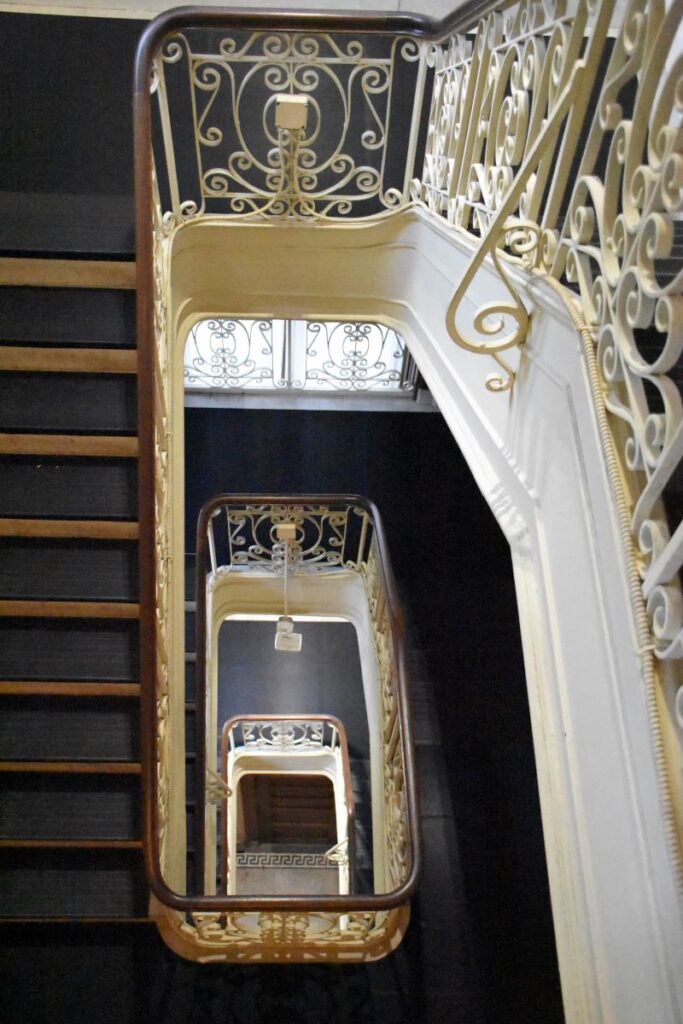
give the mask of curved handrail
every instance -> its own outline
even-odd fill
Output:
[[[142,34],[136,54],[133,97],[136,260],[138,371],[138,457],[140,651],[142,800],[145,867],[151,889],[160,900],[172,906],[190,908],[190,901],[173,893],[163,881],[159,869],[160,842],[157,825],[158,789],[155,725],[157,710],[156,680],[157,673],[156,593],[155,478],[155,412],[152,396],[155,392],[153,217],[154,213],[151,134],[152,118],[149,84],[154,53],[166,35],[192,25],[223,26],[234,29],[259,29],[396,34],[436,42],[457,31],[467,30],[482,14],[500,5],[491,0],[468,0],[442,20],[414,14],[293,12],[200,7],[181,7],[165,12],[150,22]],[[397,672],[402,679],[402,656],[399,652]],[[409,880],[408,891],[415,885]]]
[[[155,391],[153,218],[150,77],[154,53],[165,35],[192,25],[223,26],[227,28],[396,34],[437,42],[454,32],[467,30],[484,13],[502,5],[491,0],[469,0],[440,20],[414,14],[290,12],[191,7],[182,7],[161,14],[144,30],[137,50],[134,81],[135,204],[136,242],[138,371],[139,502],[141,743],[143,786],[143,826],[145,865],[151,891],[165,904],[179,910],[211,909],[228,910],[231,904],[217,897],[186,897],[172,891],[162,879],[159,867],[160,844],[157,823],[158,794],[157,757],[155,741],[157,654],[156,627],[155,470],[155,413],[151,397]],[[358,910],[398,907],[409,899],[417,883],[420,861],[415,774],[410,770],[405,783],[413,845],[411,870],[404,884],[393,893],[375,897],[330,897],[311,900],[281,897],[255,901],[251,909],[335,909]],[[352,497],[353,501],[372,512],[395,641],[403,633],[383,531],[374,507],[367,499]],[[394,651],[398,684],[397,700],[402,722],[406,759],[412,764],[412,738],[405,710],[407,702],[403,648],[399,642]],[[248,900],[241,900],[240,906],[247,909]]]
[[[224,494],[215,496],[202,506],[197,525],[197,595],[205,594],[207,576],[208,526],[215,512],[223,506],[312,505],[338,505],[361,508],[370,518],[378,553],[378,568],[382,578],[391,629],[391,652],[396,672],[396,704],[405,770],[407,833],[410,839],[410,866],[405,881],[393,891],[382,894],[318,896],[254,896],[180,895],[169,888],[161,877],[157,863],[148,864],[150,887],[161,902],[175,909],[190,911],[328,911],[345,912],[394,909],[408,902],[415,891],[421,874],[422,858],[414,748],[411,724],[404,645],[404,627],[381,518],[375,504],[365,496],[329,494],[281,495]],[[196,720],[198,725],[196,746],[197,782],[196,802],[198,807],[205,806],[206,772],[206,685],[206,604],[198,599],[196,619],[197,652],[196,657]],[[202,883],[204,867],[204,831],[198,816],[196,836],[197,877]],[[158,849],[158,837],[150,832],[150,822],[145,820],[145,839],[153,855]],[[156,771],[151,780],[156,799]],[[287,716],[266,715],[270,718]]]

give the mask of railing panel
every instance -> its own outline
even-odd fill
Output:
[[[147,809],[148,868],[153,879],[164,859],[168,788],[168,593],[173,584],[166,483],[169,459],[167,298],[169,244],[175,230],[207,214],[233,220],[326,220],[390,215],[415,203],[472,240],[474,253],[445,314],[445,330],[460,347],[496,360],[490,390],[511,391],[516,377],[503,353],[524,343],[534,308],[518,282],[545,277],[557,288],[580,332],[610,482],[630,570],[635,621],[647,607],[645,625],[637,630],[661,774],[679,770],[661,764],[665,737],[679,747],[683,728],[683,603],[679,580],[683,556],[679,471],[683,450],[679,368],[683,341],[683,256],[682,0],[519,0],[498,5],[471,3],[448,21],[360,16],[357,24],[341,17],[202,13],[166,16],[145,38],[137,79],[138,260],[140,279],[141,395],[153,396],[154,408],[140,405],[143,682],[149,725],[156,716],[157,747],[144,754],[152,796]],[[310,509],[299,509],[298,544],[304,569],[329,572],[343,566],[365,572],[385,693],[388,820],[396,823],[390,872],[397,879],[406,873],[404,814],[405,765],[395,731],[402,668],[386,638],[386,593],[373,576],[368,522],[358,520],[363,539],[349,538],[329,514],[317,541]],[[274,537],[261,535],[257,509],[214,520],[216,567],[225,548],[238,571],[263,571],[279,557]],[[483,261],[489,259],[500,277],[502,293],[470,316],[465,298]],[[276,123],[277,100],[293,92],[306,99],[306,126]],[[414,180],[421,127],[427,135],[422,174]],[[427,126],[421,125],[423,90],[433,79]],[[208,935],[217,923],[207,917],[190,925]],[[678,815],[665,792],[667,820]],[[152,135],[156,144],[157,177],[152,167]],[[397,127],[392,110],[405,111]],[[149,71],[155,120],[150,113]]]
[[[683,540],[680,470],[683,453],[682,353],[683,349],[683,104],[683,4],[678,0],[635,0],[621,5],[608,0],[525,0],[483,17],[474,35],[459,34],[433,48],[434,83],[424,170],[412,191],[416,200],[479,243],[447,311],[446,324],[451,338],[464,349],[493,358],[499,367],[485,382],[492,391],[509,391],[516,375],[501,353],[524,344],[532,312],[522,284],[513,284],[509,268],[514,263],[528,279],[546,278],[563,301],[581,336],[588,380],[624,550],[630,592],[673,860],[683,879],[683,822],[676,794],[680,787],[680,751],[683,740]],[[500,277],[501,295],[472,313],[466,297],[480,266],[489,257]]]
[[[209,31],[190,28],[166,36],[154,64],[154,84],[160,131],[158,159],[163,161],[171,206],[163,212],[166,227],[206,214],[277,219],[292,217],[307,219],[372,215],[395,208],[407,200],[409,176],[405,168],[405,154],[420,107],[414,84],[421,75],[421,49],[414,39],[400,36],[240,30]],[[299,99],[282,111],[292,95]]]

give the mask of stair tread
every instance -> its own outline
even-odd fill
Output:
[[[131,521],[92,519],[93,520],[73,519],[22,518],[0,518],[0,537],[34,537],[71,538],[119,540],[137,540],[139,535],[139,526],[137,522]]]
[[[140,693],[140,685],[136,683],[55,681],[34,681],[6,680],[0,682],[0,695],[79,697],[108,697],[123,698],[138,697]]]
[[[142,840],[86,839],[67,840],[63,839],[6,839],[0,838],[0,849],[70,849],[107,850],[111,849],[120,850],[140,850],[144,847]]]
[[[48,258],[33,256],[10,256],[2,255],[0,259],[0,286],[25,287],[48,287],[63,288],[68,287],[106,289],[136,289],[135,262],[108,259]]]
[[[125,761],[58,761],[43,761],[5,760],[0,762],[0,773],[37,773],[46,774],[50,773],[77,774],[140,774],[141,766],[139,762]]]
[[[138,444],[137,437],[124,435],[114,435],[23,433],[0,433],[0,454],[15,455],[47,455],[73,457],[97,457],[136,458],[138,453]]]
[[[137,355],[135,351],[124,350],[119,347],[109,348],[68,347],[24,345],[20,346],[0,345],[0,371],[5,372],[65,374],[70,373],[95,374],[135,374],[137,370]]]

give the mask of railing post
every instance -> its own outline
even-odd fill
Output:
[[[415,171],[415,164],[424,100],[424,94],[427,71],[427,53],[429,44],[423,41],[415,43],[419,48],[419,60],[408,146],[406,157],[403,188],[403,200],[405,204],[410,201],[411,185]]]
[[[154,68],[157,78],[156,93],[158,100],[164,151],[171,203],[171,209],[175,223],[181,220],[181,205],[173,139],[173,132],[162,56],[160,51],[154,60]]]

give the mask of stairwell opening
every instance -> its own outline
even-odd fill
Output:
[[[436,933],[450,963],[463,962],[463,986],[478,984],[488,1012],[509,1020],[513,1002],[521,1015],[529,1010],[518,981],[534,988],[542,1019],[561,1020],[561,1005],[519,631],[509,549],[441,415],[329,407],[326,411],[270,406],[256,398],[232,407],[214,402],[197,403],[192,398],[185,407],[186,544],[192,550],[192,525],[204,500],[212,493],[350,488],[371,495],[385,514],[416,673],[417,752],[428,870],[418,899],[410,949],[431,976]]]

